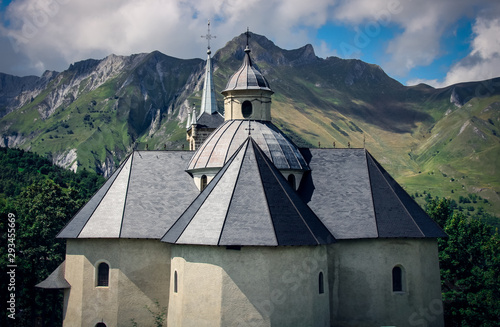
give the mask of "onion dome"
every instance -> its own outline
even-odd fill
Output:
[[[245,49],[245,55],[244,60],[242,65],[232,76],[227,83],[226,87],[222,92],[223,94],[228,91],[237,90],[254,90],[258,89],[272,92],[268,82],[252,63],[250,56],[250,50],[248,46]]]
[[[229,159],[247,138],[250,134],[253,139],[267,156],[279,170],[310,170],[304,158],[294,143],[289,139],[274,125],[268,121],[232,120],[228,120],[210,135],[200,148],[196,151],[188,165],[187,171],[210,168],[221,168]]]

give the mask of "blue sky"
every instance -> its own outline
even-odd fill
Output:
[[[266,36],[281,48],[292,49],[311,43],[319,57],[337,56],[348,59],[355,58],[378,65],[391,76],[407,86],[423,82],[436,87],[441,87],[464,81],[481,80],[500,76],[500,0],[238,0],[141,0],[14,0],[0,2],[0,72],[21,76],[28,75],[40,75],[46,70],[63,71],[73,62],[90,58],[100,59],[110,54],[126,55],[157,50],[169,55],[181,58],[204,58],[206,41],[199,36],[206,34],[206,20],[211,19],[212,34],[218,36],[211,41],[212,49],[216,50],[249,27],[252,32]]]

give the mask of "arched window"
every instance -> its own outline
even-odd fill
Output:
[[[178,291],[178,278],[177,271],[174,271],[174,293],[177,293]]]
[[[202,191],[206,188],[207,184],[207,177],[206,175],[202,175],[200,185],[200,190]]]
[[[319,275],[318,280],[319,290],[319,294],[324,294],[324,277],[323,272],[320,272]]]
[[[404,273],[403,268],[399,266],[395,266],[392,270],[392,282],[393,292],[402,292],[405,290],[403,289]]]
[[[244,118],[249,118],[252,114],[253,110],[252,107],[252,103],[249,101],[247,100],[242,103],[242,114]]]
[[[106,327],[106,324],[102,323],[104,322],[100,322],[96,324],[95,327]]]
[[[296,188],[296,180],[294,174],[290,174],[287,179],[288,179],[288,182],[291,187],[295,190]]]
[[[108,286],[109,284],[109,266],[107,263],[103,262],[102,262],[98,265],[97,280],[97,286]]]

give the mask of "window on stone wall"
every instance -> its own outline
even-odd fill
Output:
[[[206,175],[202,175],[201,180],[200,190],[202,191],[206,188],[207,184],[207,177]]]
[[[108,263],[102,262],[98,265],[97,282],[97,286],[108,286],[109,284],[109,265],[107,264]]]
[[[104,322],[100,322],[96,324],[95,327],[106,327],[106,324],[102,323]]]
[[[178,291],[178,278],[177,271],[174,271],[174,293],[177,293]]]
[[[318,280],[319,290],[319,294],[324,294],[324,277],[323,272],[320,272],[319,275]]]
[[[252,107],[252,103],[249,101],[247,100],[242,103],[242,114],[244,118],[249,118],[252,114],[253,110]]]
[[[404,272],[401,266],[395,266],[392,270],[392,280],[393,292],[403,292],[404,290],[403,286],[404,278]]]

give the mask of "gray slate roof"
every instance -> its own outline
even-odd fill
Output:
[[[173,225],[162,239],[162,241],[178,244],[271,246],[286,245],[312,245],[333,243],[335,239],[308,206],[304,204],[295,191],[290,187],[285,179],[263,152],[252,138],[247,139],[209,184]]]
[[[197,127],[200,128],[211,128],[215,129],[222,125],[224,122],[224,118],[221,114],[216,111],[215,113],[209,114],[205,112],[202,113],[197,119]]]
[[[385,238],[427,238],[447,237],[441,229],[418,205],[365,149],[303,149],[303,154],[312,170],[304,176],[298,191],[301,197],[329,229],[336,239]]]
[[[171,225],[199,193],[191,178],[184,170],[193,153],[186,151],[135,151],[126,159],[101,188],[91,199],[75,216],[59,234],[58,238],[148,238],[157,239],[161,238]]]
[[[66,289],[71,287],[71,286],[66,280],[64,276],[65,274],[65,261],[63,261],[45,280],[35,285],[35,287],[47,289]]]
[[[322,244],[326,232],[316,225],[317,217],[335,239],[394,238],[429,238],[446,237],[445,233],[440,229],[365,149],[302,149],[303,160],[311,170],[305,173],[297,192],[290,189],[276,169],[252,134],[252,142],[243,141],[245,147],[237,149],[216,178],[207,187],[203,193],[199,192],[190,175],[183,170],[194,153],[187,151],[137,151],[132,153],[94,196],[75,216],[59,234],[59,238],[137,238],[160,239],[175,243],[184,243],[230,245],[252,245]]]
[[[308,170],[309,168],[302,155],[294,143],[283,134],[275,125],[268,121],[228,120],[210,135],[193,156],[188,165],[186,170],[191,170],[209,168],[221,168],[229,159],[247,138],[250,130],[253,139],[269,158],[278,169]]]

